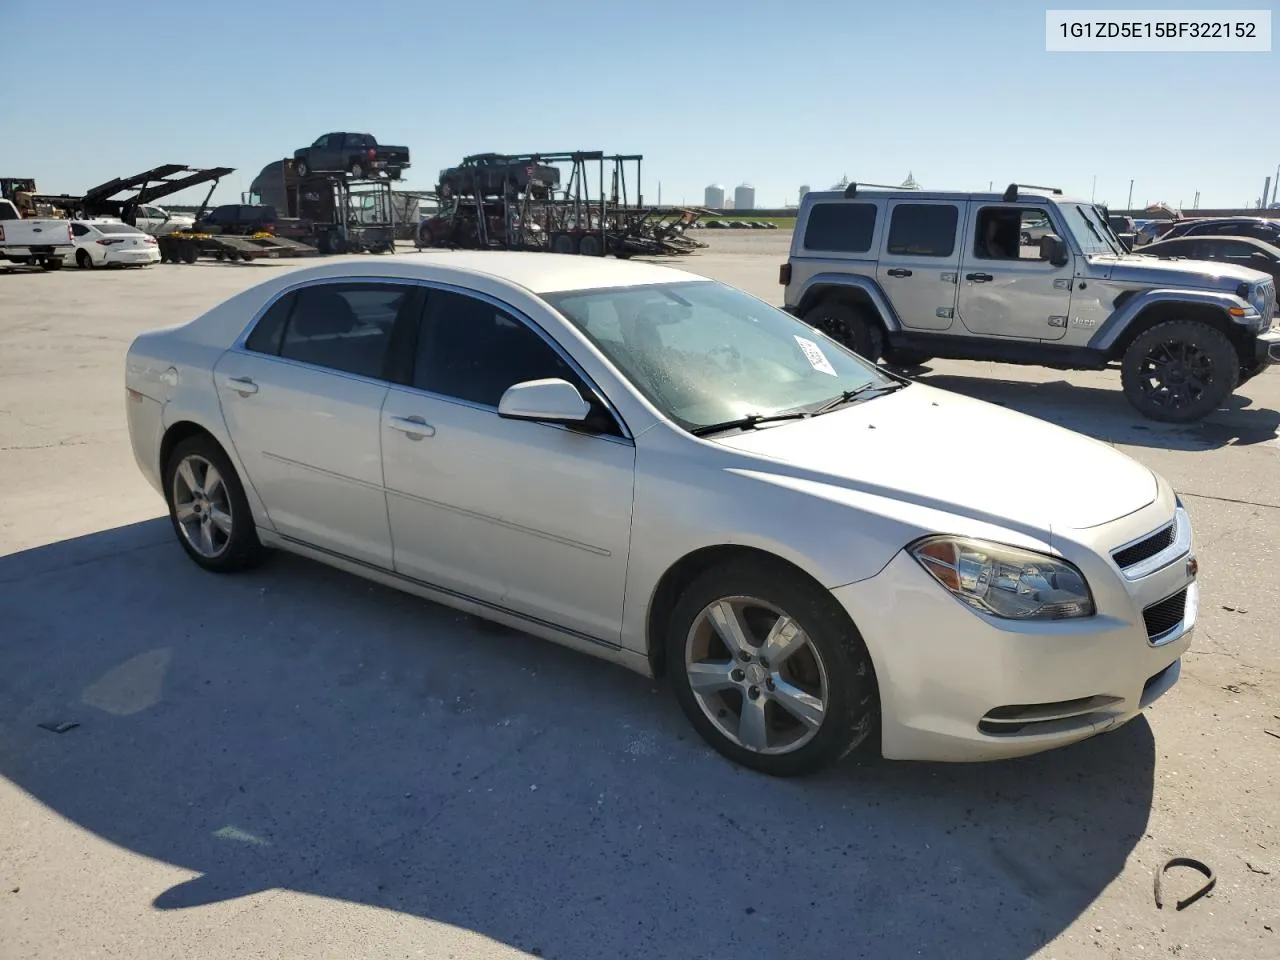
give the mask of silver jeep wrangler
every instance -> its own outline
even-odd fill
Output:
[[[935,357],[1006,362],[1062,369],[1102,369],[1118,363],[1125,396],[1146,418],[1181,423],[1196,421],[1218,408],[1236,387],[1280,360],[1280,330],[1271,329],[1276,303],[1275,283],[1267,274],[1218,262],[1170,261],[1128,252],[1111,228],[1104,210],[1090,203],[1063,197],[1060,189],[1012,185],[1002,194],[929,193],[851,184],[842,192],[807,193],[800,204],[789,259],[780,269],[786,309],[869,359],[910,368]]]

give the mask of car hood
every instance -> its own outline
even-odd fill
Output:
[[[1130,514],[1156,500],[1159,482],[1149,469],[1104,443],[1035,418],[923,384],[917,384],[806,420],[781,423],[719,438],[722,445],[787,464],[807,478],[969,517],[1046,531],[1091,528]]]
[[[1217,261],[1181,260],[1164,260],[1151,256],[1130,255],[1125,257],[1111,256],[1089,258],[1091,265],[1102,274],[1102,279],[1159,286],[1178,286],[1194,288],[1206,288],[1233,291],[1242,282],[1253,284],[1269,279],[1268,275],[1252,269]]]

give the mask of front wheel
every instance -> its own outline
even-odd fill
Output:
[[[172,525],[181,545],[188,556],[204,569],[220,573],[234,572],[256,565],[266,553],[258,538],[252,513],[239,478],[222,448],[208,435],[198,435],[177,443],[165,466],[164,485]]]
[[[1138,335],[1125,351],[1121,364],[1122,386],[1129,403],[1147,418],[1170,423],[1187,423],[1199,420],[1216,410],[1237,387],[1239,380],[1239,358],[1232,343],[1221,330],[1199,321],[1170,321],[1158,324]]]
[[[739,764],[773,776],[795,776],[813,773],[838,761],[869,738],[878,718],[877,688],[870,657],[855,627],[829,593],[785,566],[748,559],[708,571],[688,587],[676,605],[668,627],[666,659],[678,701],[693,726],[714,749]]]
[[[827,300],[810,309],[805,315],[803,320],[811,326],[824,332],[872,363],[878,363],[884,353],[884,335],[880,326],[864,307],[840,300]]]

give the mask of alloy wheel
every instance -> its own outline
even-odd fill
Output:
[[[1139,381],[1144,394],[1154,405],[1175,410],[1198,402],[1208,387],[1214,372],[1212,359],[1197,345],[1183,341],[1170,341],[1154,345],[1143,358],[1139,367]]]
[[[207,559],[216,559],[228,549],[233,529],[233,515],[229,490],[217,468],[203,457],[191,453],[181,461],[174,473],[172,496],[178,526],[188,545],[201,556]]]
[[[750,596],[723,597],[709,604],[696,616],[685,641],[685,668],[692,693],[702,711],[723,737],[747,750],[762,754],[787,754],[799,749],[815,737],[826,715],[829,693],[828,675],[816,646],[796,620],[772,604]]]

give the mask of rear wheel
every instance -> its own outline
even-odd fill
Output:
[[[585,256],[599,256],[602,249],[600,237],[593,234],[587,234],[582,236],[579,242],[578,249],[579,254]]]
[[[1133,407],[1149,419],[1174,423],[1194,422],[1216,410],[1237,387],[1239,380],[1239,358],[1232,343],[1222,331],[1199,321],[1170,321],[1158,324],[1138,335],[1125,351],[1121,365],[1122,386],[1126,397]]]
[[[222,448],[208,435],[198,435],[179,442],[171,453],[165,466],[164,487],[174,530],[185,552],[201,567],[214,572],[225,573],[246,569],[260,562],[266,552],[258,538],[254,520],[239,478]]]
[[[827,334],[871,362],[878,362],[884,354],[884,334],[879,324],[864,307],[841,300],[825,300],[809,310],[804,317],[805,322]]]
[[[783,565],[748,558],[704,573],[686,589],[671,616],[666,643],[667,664],[678,701],[694,728],[718,752],[740,764],[773,776],[796,776],[814,772],[841,759],[870,737],[878,717],[878,696],[870,657],[855,627],[829,593]]]
[[[52,271],[61,269],[64,262],[61,257],[49,257],[42,260],[40,263],[41,268],[46,271]]]
[[[76,251],[75,260],[78,267],[82,269],[93,269],[93,263],[92,258],[87,250],[81,249]]]

